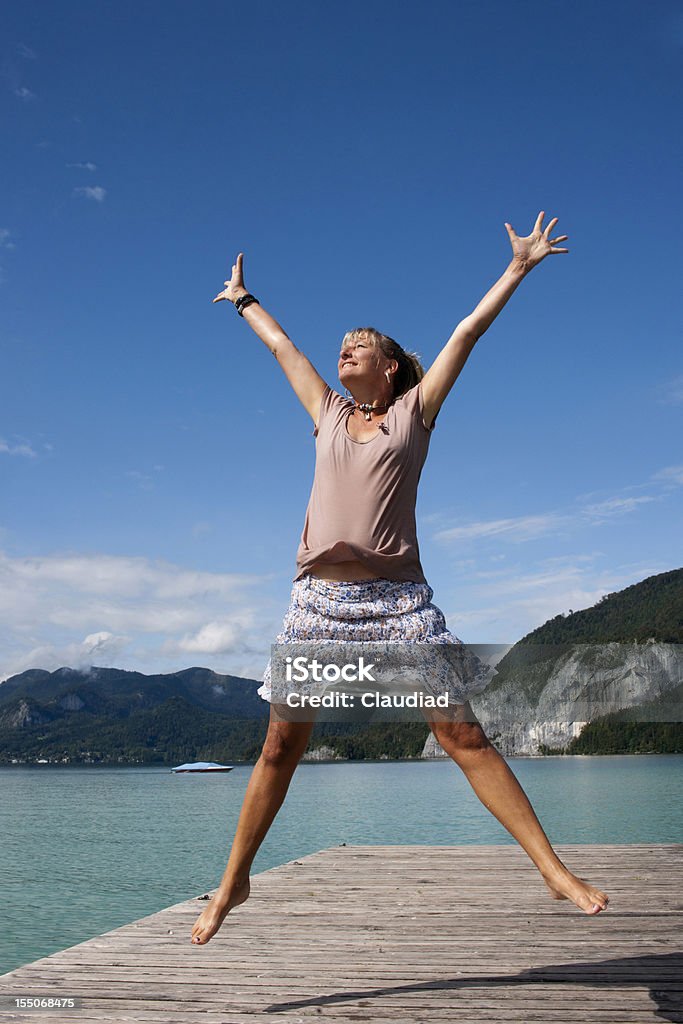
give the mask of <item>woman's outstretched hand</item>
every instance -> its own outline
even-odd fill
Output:
[[[513,260],[526,272],[532,269],[549,254],[568,253],[568,248],[557,248],[556,243],[567,240],[568,236],[563,235],[552,238],[549,237],[559,218],[554,217],[543,231],[542,224],[545,214],[542,210],[538,216],[531,234],[525,237],[519,237],[509,223],[505,224],[513,251]]]
[[[244,284],[242,267],[243,259],[243,253],[239,253],[236,262],[232,267],[232,274],[231,279],[224,282],[226,288],[222,291],[212,300],[214,303],[223,300],[228,300],[234,303],[241,295],[247,294]]]

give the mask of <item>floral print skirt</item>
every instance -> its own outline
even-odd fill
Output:
[[[432,603],[433,591],[427,583],[399,582],[381,578],[349,582],[325,580],[307,574],[293,583],[290,601],[281,630],[274,644],[338,644],[389,643],[419,645],[422,685],[427,692],[440,695],[447,690],[450,703],[461,704],[486,687],[494,672],[464,646],[463,642],[448,630],[443,612]],[[272,701],[271,664],[269,660],[258,693],[265,701]],[[440,656],[437,650],[430,651],[430,645],[449,645],[451,649]]]

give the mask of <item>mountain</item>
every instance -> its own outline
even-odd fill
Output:
[[[654,576],[603,598],[594,607],[554,618],[516,643],[496,665],[497,674],[485,690],[470,702],[488,736],[503,754],[683,751],[683,568]],[[430,734],[422,756],[446,756]]]
[[[86,671],[62,668],[53,672],[32,669],[10,678],[0,685],[0,763],[43,759],[65,763],[165,763],[200,760],[253,759],[258,756],[266,730],[268,706],[256,693],[256,681],[217,673],[205,668],[192,668],[170,674],[148,675],[111,668],[94,667]]]
[[[257,694],[258,682],[197,667],[171,674],[149,675],[116,669],[91,667],[87,672],[64,667],[55,671],[29,670],[0,683],[0,764],[45,762],[63,764],[154,764],[173,765],[188,761],[253,761],[258,759],[266,733],[270,707]],[[337,722],[316,722],[305,759],[314,760],[420,757],[428,727],[419,723],[371,725]]]
[[[602,599],[593,608],[553,618],[515,644],[496,665],[496,675],[487,688],[470,702],[490,738],[504,754],[683,752],[683,568],[652,577]],[[259,756],[267,726],[269,707],[256,693],[258,682],[195,667],[169,674],[148,675],[111,668],[92,667],[85,671],[65,667],[52,672],[32,668],[0,683],[0,763],[153,763],[172,765],[187,761],[253,761]],[[308,758],[376,759],[445,756],[423,722],[319,723],[314,727]]]

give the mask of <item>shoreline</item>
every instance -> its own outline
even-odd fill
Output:
[[[152,769],[171,772],[175,762],[162,763],[144,762],[77,762],[68,763],[27,761],[14,763],[0,761],[0,769],[34,768],[43,770],[48,769],[98,768],[145,769]],[[555,754],[503,754],[506,760],[556,761],[565,759],[625,757],[632,758],[653,756],[658,757],[683,757],[683,752],[649,751],[627,753]],[[298,767],[310,765],[353,764],[448,763],[450,759],[447,755],[438,757],[372,758],[302,758]],[[255,767],[256,760],[245,761],[234,759],[228,759],[234,768]]]

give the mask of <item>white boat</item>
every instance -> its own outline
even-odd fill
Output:
[[[193,763],[187,763],[171,769],[172,773],[205,772],[227,772],[232,770],[234,766],[226,766],[213,762],[197,762]]]

